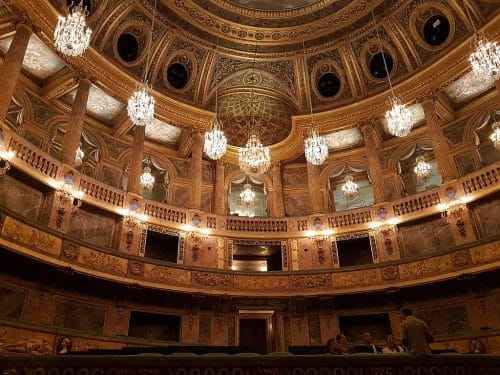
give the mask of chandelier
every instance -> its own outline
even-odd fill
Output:
[[[420,156],[416,158],[417,165],[414,168],[414,172],[417,176],[425,181],[427,181],[432,175],[432,166],[427,162],[425,160],[424,156]]]
[[[320,165],[324,163],[327,158],[329,154],[328,146],[327,146],[325,138],[318,134],[317,130],[312,129],[309,134],[308,138],[305,139],[305,154],[306,160],[310,163],[314,165]]]
[[[149,70],[151,63],[151,48],[153,40],[153,35],[156,16],[156,8],[157,2],[155,1],[154,6],[153,17],[151,25],[151,29],[149,35],[147,55],[143,73],[142,82],[141,84],[128,100],[127,113],[133,124],[137,126],[145,126],[154,119],[155,105],[155,100],[150,94],[150,90],[147,79]]]
[[[308,101],[310,112],[311,120],[311,124],[308,136],[305,140],[304,147],[305,157],[308,162],[314,165],[320,165],[324,163],[328,157],[329,153],[328,147],[325,138],[319,135],[317,128],[315,127],[313,115],[311,95],[310,91],[309,76],[307,75],[306,79],[306,83],[308,87]],[[303,40],[303,45],[304,55],[305,57],[305,43]]]
[[[0,128],[0,176],[4,175],[9,171],[11,167],[10,163],[11,159],[15,156],[15,152],[11,150],[7,150],[4,143],[4,137],[3,133]]]
[[[154,112],[155,100],[149,93],[149,88],[146,84],[141,84],[137,91],[134,92],[132,96],[128,101],[127,110],[128,115],[130,119],[135,125],[140,126],[146,126],[146,124],[152,121],[154,117]]]
[[[217,160],[224,156],[226,152],[227,148],[227,140],[222,130],[221,124],[217,118],[218,110],[218,81],[215,88],[215,117],[211,123],[211,127],[209,131],[205,132],[204,139],[204,152],[209,158],[213,160]],[[217,71],[215,71],[214,76],[218,77],[217,76]]]
[[[405,105],[400,103],[399,99],[395,96],[392,96],[389,100],[391,105],[391,109],[386,112],[386,116],[389,133],[394,136],[398,137],[402,137],[407,136],[410,132],[414,122],[412,113],[410,109]]]
[[[239,203],[240,207],[248,209],[254,206],[255,205],[256,195],[254,191],[252,191],[251,185],[247,182],[244,186],[244,188],[239,195],[240,197]]]
[[[252,113],[251,115],[250,134],[249,140],[244,147],[239,149],[239,163],[240,169],[248,175],[256,176],[267,172],[271,164],[270,151],[268,147],[264,147],[261,142],[258,135],[258,130],[255,128],[254,123],[253,104],[255,83],[252,87],[250,104]],[[253,62],[252,77],[254,77],[256,52],[257,45],[256,44]]]
[[[500,122],[498,121],[497,121],[492,125],[493,131],[489,137],[492,142],[493,142],[494,146],[497,150],[500,150]]]
[[[472,70],[479,79],[495,80],[500,77],[500,47],[495,42],[489,41],[483,35],[476,33],[473,43],[474,52],[471,53],[469,60]]]
[[[75,160],[75,165],[76,167],[80,167],[82,165],[84,156],[85,156],[84,152],[81,148],[79,145],[76,151]]]
[[[351,199],[353,198],[359,194],[358,185],[358,184],[353,181],[353,176],[348,174],[345,178],[345,182],[344,183],[341,187],[341,189],[346,197],[346,198]]]
[[[393,88],[390,75],[389,73],[384,51],[382,46],[377,24],[373,10],[372,11],[372,17],[373,19],[377,37],[379,44],[379,48],[382,53],[382,57],[390,89],[392,96],[388,99],[392,109],[388,110],[385,116],[387,120],[389,133],[394,136],[399,137],[403,137],[409,134],[414,123],[413,113],[410,110],[405,104],[402,104],[395,94]]]
[[[92,31],[86,25],[86,16],[87,12],[83,5],[83,1],[80,1],[77,5],[71,6],[68,8],[69,14],[67,17],[59,16],[58,22],[54,32],[55,47],[63,54],[69,56],[79,56],[83,54],[89,45],[92,33]]]
[[[248,175],[252,175],[254,176],[266,173],[269,168],[271,163],[270,158],[270,152],[268,147],[264,147],[260,141],[257,134],[250,134],[250,138],[244,147],[239,149],[239,163],[240,169]]]
[[[146,191],[151,191],[153,188],[155,181],[155,177],[151,174],[151,170],[150,166],[145,166],[142,174],[140,177],[140,184],[142,188]]]

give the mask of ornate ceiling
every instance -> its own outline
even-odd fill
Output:
[[[390,74],[394,85],[408,81],[448,55],[471,35],[472,28],[460,4],[453,0],[292,0],[276,1],[254,0],[158,0],[154,31],[149,45],[154,0],[92,0],[89,23],[93,30],[91,52],[94,60],[82,59],[83,63],[98,72],[103,62],[109,65],[107,77],[98,79],[92,89],[89,102],[89,112],[95,120],[103,123],[116,136],[128,134],[132,124],[126,121],[125,106],[130,90],[125,90],[139,81],[144,68],[148,47],[152,52],[152,66],[148,77],[158,95],[158,112],[162,120],[151,126],[146,135],[153,140],[173,145],[181,139],[181,128],[195,126],[182,120],[206,124],[215,108],[216,90],[218,96],[217,111],[231,145],[240,146],[246,142],[251,115],[262,130],[262,141],[268,145],[287,141],[294,147],[302,142],[290,142],[290,137],[299,137],[300,131],[294,129],[294,121],[301,126],[310,120],[300,116],[309,112],[307,102],[310,93],[314,112],[323,112],[318,123],[326,123],[331,111],[355,108],[357,104],[375,97],[389,88],[385,72],[379,64],[382,50],[390,59],[392,67]],[[31,39],[28,56],[35,56],[25,60],[25,70],[45,86],[61,84],[46,96],[70,106],[75,87],[71,71],[52,49],[50,33],[44,31]],[[66,0],[44,0],[39,3],[10,0],[6,4],[42,14],[44,30],[51,30],[56,15],[64,13]],[[344,121],[328,126],[329,148],[337,150],[361,144],[358,134],[351,130],[335,134],[341,128],[352,129],[356,124]],[[461,103],[491,88],[493,83],[470,84],[458,80],[444,91],[451,102]],[[465,0],[478,24],[488,23],[498,12],[499,2],[487,0]],[[450,28],[446,37],[438,46],[427,42],[424,30],[432,17],[444,18]],[[0,50],[5,51],[12,36],[8,35],[0,40]],[[71,68],[80,61],[65,61]],[[373,21],[372,12],[377,22],[377,31]]]

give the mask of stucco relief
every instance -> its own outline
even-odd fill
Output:
[[[491,262],[491,261],[500,259],[500,241],[496,241],[491,243],[471,248],[470,252],[473,264],[478,264]]]
[[[54,342],[53,341],[53,337],[46,334],[36,332],[28,331],[8,327],[0,327],[0,353],[5,355],[10,354],[48,355],[52,354]]]
[[[349,287],[359,285],[367,285],[378,284],[382,282],[380,273],[378,269],[366,269],[368,270],[337,273],[333,273],[333,285],[337,287]]]
[[[340,150],[346,148],[352,147],[363,143],[363,138],[360,131],[356,128],[349,129],[345,129],[341,130],[325,135],[324,137],[327,143],[329,150]]]
[[[79,245],[69,241],[63,241],[62,249],[61,254],[61,258],[73,261],[77,259],[79,254],[79,249],[80,251]]]
[[[282,174],[283,186],[307,186],[308,184],[307,175],[308,177],[307,171],[307,167],[299,166],[301,167],[295,167],[293,168],[289,167],[283,169]]]
[[[169,124],[157,119],[155,119],[148,123],[145,130],[146,137],[150,138],[151,140],[164,142],[172,144],[175,144],[179,138],[182,130],[175,126]]]
[[[447,272],[453,270],[453,265],[451,259],[449,255],[445,255],[418,261],[399,265],[399,272],[402,279],[411,279],[417,277],[421,277],[425,276],[429,274],[437,274]]]
[[[206,286],[227,288],[232,286],[233,282],[233,277],[229,274],[218,274],[207,272],[193,271],[193,283]]]
[[[146,279],[150,279],[156,281],[166,282],[176,284],[190,284],[190,272],[188,271],[177,269],[167,268],[167,267],[149,264],[145,264],[144,277]]]
[[[283,0],[279,1],[257,0],[228,0],[234,3],[247,7],[256,9],[267,10],[284,10],[293,9],[306,6],[313,3],[320,1],[318,0]]]
[[[288,278],[284,277],[274,277],[266,276],[268,277],[251,276],[235,275],[234,280],[234,287],[238,289],[261,289],[267,290],[289,288]]]
[[[303,275],[291,276],[291,287],[297,289],[325,288],[332,287],[332,279],[330,274],[321,274],[319,275]]]
[[[125,105],[96,86],[92,85],[90,89],[89,95],[87,103],[87,111],[99,118],[100,118],[106,121],[110,121],[124,109]],[[74,101],[76,94],[76,89],[63,96],[65,99],[72,103]]]
[[[477,96],[493,87],[495,84],[494,80],[489,79],[479,78],[472,72],[468,73],[445,88],[444,92],[454,101],[458,103],[464,102]]]
[[[105,271],[122,275],[127,275],[127,260],[103,253],[86,248],[81,248],[80,253],[78,257],[79,262],[87,265],[97,269],[105,270]]]
[[[58,255],[60,251],[62,243],[62,240],[41,231],[34,229],[29,226],[15,220],[9,217],[6,217],[2,230],[2,235],[6,238],[23,244],[36,249],[40,251],[49,253],[54,255]]]

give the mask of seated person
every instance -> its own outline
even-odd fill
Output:
[[[386,340],[386,347],[383,348],[382,351],[383,354],[405,354],[403,348],[395,343],[393,335],[387,335]]]
[[[328,353],[333,354],[337,354],[335,350],[336,342],[336,340],[332,338],[328,340],[326,345],[327,347]]]
[[[361,353],[371,353],[376,354],[381,353],[381,349],[374,344],[373,345],[372,338],[370,332],[366,331],[365,330],[362,337],[363,345],[357,346],[356,348],[356,352]]]
[[[336,342],[332,347],[332,351],[336,354],[350,354],[354,353],[354,351],[352,347],[348,344],[348,341],[346,335],[342,333],[341,333],[336,336]]]

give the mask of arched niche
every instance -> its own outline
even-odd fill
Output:
[[[168,193],[168,189],[170,182],[170,176],[167,170],[153,157],[147,157],[143,159],[143,168],[147,166],[151,167],[151,173],[155,179],[155,181],[152,189],[150,190],[141,189],[141,196],[146,199],[163,203],[167,202]]]
[[[430,143],[423,142],[410,145],[403,154],[399,156],[397,170],[402,186],[402,190],[405,195],[410,195],[419,193],[423,191],[428,190],[441,185],[442,180],[437,162],[434,155],[433,149]],[[414,169],[417,163],[417,157],[423,157],[425,161],[430,164],[432,168],[431,175],[427,178],[421,178],[416,175]]]
[[[374,202],[374,196],[370,178],[368,174],[366,166],[361,164],[343,164],[345,165],[340,165],[330,171],[328,175],[329,206],[331,210],[337,211],[341,211],[371,206]],[[345,182],[347,176],[352,176],[353,180],[358,186],[358,193],[353,196],[346,195],[342,190],[342,186]]]
[[[268,200],[269,196],[266,181],[261,177],[263,176],[251,177],[246,175],[242,173],[233,174],[228,182],[227,198],[228,202],[227,203],[230,216],[231,215],[250,217],[267,217],[269,214],[269,207]],[[255,194],[255,203],[249,207],[240,203],[240,194],[244,189],[246,184],[250,185],[252,190]]]

